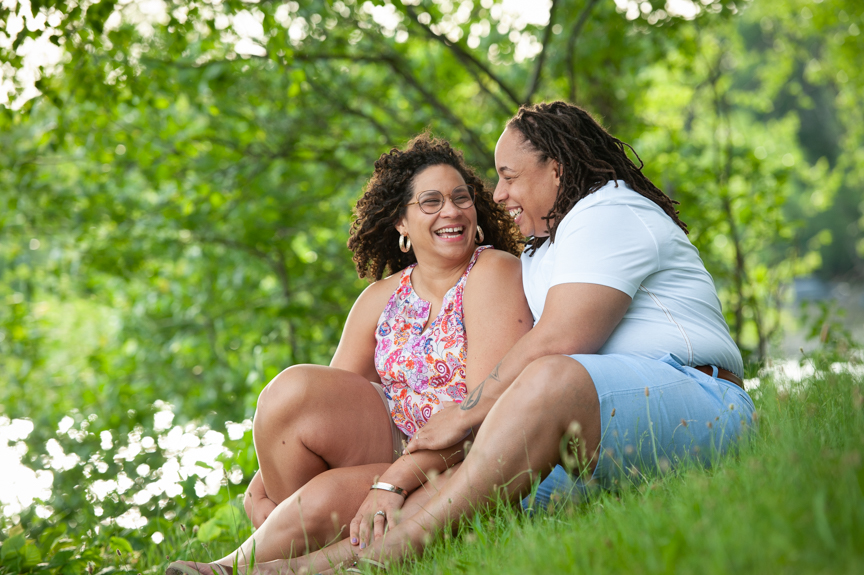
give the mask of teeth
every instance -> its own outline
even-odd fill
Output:
[[[522,208],[514,208],[509,210],[508,210],[511,217],[515,219],[518,215],[522,213]]]
[[[446,234],[461,234],[463,229],[462,227],[454,227],[452,228],[445,228],[437,230],[435,233],[439,235]]]

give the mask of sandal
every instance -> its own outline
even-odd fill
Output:
[[[202,575],[199,570],[184,563],[178,562],[171,562],[166,569],[166,575]],[[207,564],[216,575],[232,575],[233,570],[230,568],[217,563],[211,563]]]

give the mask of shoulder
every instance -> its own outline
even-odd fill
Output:
[[[487,249],[480,254],[469,275],[465,289],[466,297],[479,293],[487,294],[492,290],[498,291],[502,289],[508,290],[513,289],[522,290],[522,267],[520,259],[503,250]]]
[[[521,273],[521,266],[520,259],[513,255],[502,250],[492,249],[485,249],[478,257],[469,277],[476,282],[494,281],[503,278],[512,276],[516,273],[517,279]]]
[[[561,220],[556,233],[556,241],[572,236],[584,237],[585,234],[596,237],[603,237],[604,241],[616,244],[635,238],[642,240],[647,236],[651,236],[656,244],[658,234],[663,235],[670,224],[677,228],[672,221],[657,204],[628,187],[624,181],[618,181],[618,187],[614,186],[615,182],[610,182],[592,194],[578,202]]]
[[[372,312],[377,312],[379,315],[386,305],[393,293],[398,289],[402,273],[401,271],[381,280],[377,281],[365,288],[356,301],[355,307]]]

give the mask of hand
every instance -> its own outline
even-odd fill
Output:
[[[372,489],[369,493],[350,524],[349,538],[352,545],[359,545],[362,550],[371,543],[373,538],[377,539],[384,535],[386,525],[395,526],[399,520],[398,516],[404,503],[405,498],[400,494],[378,489]]]
[[[404,453],[411,453],[422,450],[441,450],[456,445],[471,433],[471,426],[467,421],[459,404],[452,404],[446,406],[431,416],[427,422],[412,438],[407,445]]]

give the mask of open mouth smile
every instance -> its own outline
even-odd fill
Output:
[[[463,234],[464,228],[463,226],[456,226],[454,227],[448,227],[437,230],[434,233],[438,236],[444,239],[454,239],[459,238]]]

